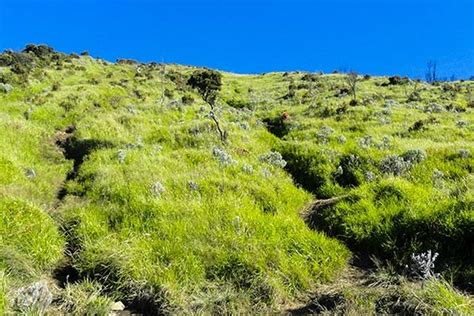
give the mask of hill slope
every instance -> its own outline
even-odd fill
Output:
[[[114,301],[122,301],[128,309],[148,314],[189,312],[220,313],[272,312],[290,309],[316,295],[317,304],[306,311],[321,308],[359,312],[412,311],[468,313],[471,309],[469,296],[463,296],[447,282],[430,279],[428,286],[422,288],[407,277],[419,270],[402,271],[413,253],[439,252],[435,269],[467,291],[472,290],[474,229],[473,167],[474,139],[472,82],[430,84],[395,78],[352,78],[356,89],[351,91],[351,76],[342,74],[326,75],[299,73],[279,73],[244,76],[176,65],[144,64],[123,60],[113,64],[87,56],[65,55],[44,46],[28,46],[22,53],[6,52],[0,55],[0,131],[0,210],[0,311],[37,311],[108,314]],[[352,273],[351,253],[360,257],[375,256],[384,263],[341,287],[335,286]],[[362,279],[378,278],[376,283],[391,284],[374,290],[357,284]],[[381,277],[393,265],[395,277]],[[335,291],[339,294],[331,296],[329,305],[323,299]],[[419,299],[409,301],[415,291]]]

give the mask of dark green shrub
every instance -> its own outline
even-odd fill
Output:
[[[219,72],[212,70],[198,70],[193,73],[187,82],[187,84],[198,91],[206,102],[210,104],[213,107],[216,101],[217,95],[221,88],[222,84],[222,76]]]
[[[10,73],[2,72],[0,72],[0,83],[6,84],[9,83],[13,83],[15,80],[14,75]]]
[[[406,77],[402,77],[395,75],[397,76],[392,76],[388,78],[389,82],[383,85],[401,85],[405,84],[409,82],[409,79]]]
[[[139,63],[138,61],[131,59],[117,59],[116,63],[120,65],[138,65]]]
[[[58,82],[54,82],[56,83],[53,83],[52,87],[52,91],[58,91],[60,88],[60,83]]]
[[[421,95],[419,91],[416,90],[412,92],[408,97],[408,101],[421,101]]]
[[[172,71],[167,71],[166,75],[166,78],[173,82],[176,86],[178,90],[182,91],[186,90],[188,79],[187,77],[182,74],[178,72],[174,71],[170,70]]]
[[[366,172],[372,169],[373,162],[366,158],[357,154],[345,154],[340,160],[338,168],[340,171],[335,174],[335,179],[338,184],[343,187],[355,187],[360,185],[364,180]]]
[[[50,57],[50,55],[54,53],[54,49],[46,45],[42,44],[40,45],[28,44],[22,52],[25,53],[31,53],[35,55],[37,57],[43,59]]]
[[[291,82],[288,87],[288,91],[287,94],[282,97],[282,98],[286,100],[294,98],[296,95],[297,87],[295,83],[293,82]]]
[[[283,115],[276,116],[278,117],[265,118],[262,120],[265,124],[269,132],[280,138],[282,138],[288,134],[291,130],[292,124],[290,119]]]
[[[306,74],[302,76],[301,80],[306,81],[313,82],[317,82],[319,78],[319,75],[314,73],[306,73]]]
[[[0,55],[0,66],[11,67],[11,71],[16,74],[27,78],[28,75],[33,68],[35,62],[33,57],[26,53],[20,53],[8,50]]]
[[[194,99],[191,95],[187,94],[186,94],[182,96],[181,100],[184,105],[189,105],[194,103]]]
[[[408,131],[411,132],[415,131],[419,131],[426,128],[424,126],[424,122],[423,120],[419,120],[417,121],[410,127]]]
[[[242,98],[234,98],[230,99],[227,99],[226,102],[228,105],[234,108],[241,109],[246,108],[250,108],[250,106],[247,100],[245,100]]]
[[[168,89],[169,88],[165,88],[164,92],[164,96],[170,99],[173,98],[174,94],[174,92],[173,91]]]

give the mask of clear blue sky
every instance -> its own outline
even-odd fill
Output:
[[[161,61],[204,66],[242,73],[254,73],[285,70],[331,71],[335,69],[349,69],[372,74],[397,74],[423,77],[427,60],[437,60],[440,75],[463,77],[474,75],[474,0],[352,0],[240,0],[174,0],[161,1],[129,0],[28,0],[0,0],[0,51],[7,48],[20,49],[28,43],[45,43],[61,51],[78,53],[86,49],[93,56],[113,61],[119,58],[131,58],[143,61]]]

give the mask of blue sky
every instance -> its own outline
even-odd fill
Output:
[[[21,49],[28,43],[45,43],[60,51],[77,53],[86,50],[93,56],[113,61],[119,58],[131,58],[143,61],[161,61],[203,66],[242,73],[256,73],[274,71],[300,70],[329,72],[335,69],[348,69],[376,75],[395,74],[423,77],[427,61],[437,60],[440,76],[454,76],[460,78],[474,75],[474,0],[359,0],[252,0],[195,0],[155,1],[135,0],[49,0],[0,0],[0,49]]]

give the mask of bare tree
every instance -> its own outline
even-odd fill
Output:
[[[211,111],[210,109],[209,117],[214,121],[222,142],[226,142],[228,135],[227,131],[223,130],[217,117],[215,113],[215,105],[218,94],[221,89],[222,83],[222,76],[219,72],[212,70],[199,70],[194,72],[188,80],[188,84],[192,87],[198,90],[205,102],[209,104]]]
[[[357,102],[356,97],[357,97],[356,93],[357,91],[357,84],[359,80],[358,75],[356,72],[352,71],[348,73],[346,77],[346,82],[349,86],[350,91],[352,95],[352,100],[353,102]]]
[[[427,63],[427,70],[425,75],[426,81],[432,83],[436,81],[437,81],[437,62],[432,60]]]

